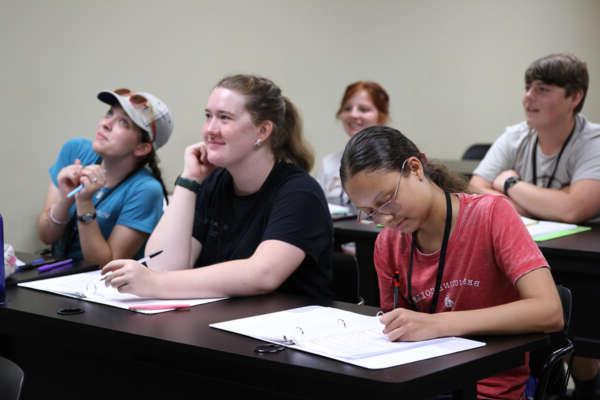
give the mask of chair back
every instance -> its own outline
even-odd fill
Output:
[[[559,284],[557,284],[557,288],[561,301],[563,308],[564,328],[563,330],[568,336],[570,332],[570,326],[572,310],[572,294],[569,288]]]
[[[18,400],[20,397],[24,376],[24,372],[17,364],[10,360],[0,356],[0,397],[5,400]]]
[[[462,160],[482,160],[491,146],[491,143],[476,143],[469,146],[462,156]]]
[[[557,283],[557,288],[561,301],[563,310],[564,324],[563,331],[551,334],[551,353],[547,356],[539,373],[534,398],[536,400],[544,400],[549,398],[549,388],[551,385],[552,391],[560,394],[565,393],[570,373],[570,362],[574,352],[574,345],[569,337],[569,333],[572,311],[572,294],[569,288]],[[563,365],[564,360],[568,361],[566,370]]]
[[[334,293],[334,300],[348,302],[358,304],[364,304],[364,301],[360,295],[360,274],[358,262],[354,256],[343,252],[337,251],[333,253],[333,273],[332,286]]]

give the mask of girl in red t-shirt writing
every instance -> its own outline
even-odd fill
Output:
[[[360,220],[372,220],[385,226],[376,240],[374,258],[380,291],[380,305],[386,313],[380,318],[391,341],[414,341],[449,336],[557,331],[563,328],[562,306],[548,264],[512,206],[504,196],[466,194],[466,182],[448,173],[445,168],[429,163],[413,142],[395,129],[383,126],[372,126],[361,131],[348,142],[343,154],[340,171],[342,183],[352,202],[358,208]],[[478,382],[478,396],[485,398],[522,399],[529,372],[528,366],[524,365]]]

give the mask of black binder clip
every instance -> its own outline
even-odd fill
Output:
[[[285,350],[286,347],[282,345],[278,344],[268,343],[270,344],[264,344],[256,346],[254,351],[257,353],[261,354],[272,353],[276,353]]]

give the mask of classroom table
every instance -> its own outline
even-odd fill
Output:
[[[542,252],[547,259],[556,282],[568,287],[573,295],[573,312],[571,328],[571,334],[576,345],[576,354],[589,357],[600,358],[600,328],[595,319],[597,308],[600,304],[600,225],[591,225],[591,230],[564,237],[537,243]],[[379,299],[377,278],[373,262],[374,240],[381,229],[372,224],[365,224],[352,220],[334,221],[336,241],[354,241],[356,245],[356,256],[360,269],[360,293],[367,305],[379,306]]]
[[[570,288],[573,295],[573,309],[571,335],[575,344],[575,354],[595,358],[600,358],[600,328],[596,318],[597,308],[600,304],[600,225],[590,225],[593,229],[576,234],[538,243],[551,268],[556,281]]]
[[[201,397],[211,392],[221,397],[236,396],[285,399],[358,398],[398,398],[417,399],[439,393],[452,391],[455,399],[474,399],[477,380],[523,363],[524,353],[549,344],[549,336],[542,334],[488,336],[474,338],[486,342],[487,346],[382,370],[370,370],[292,349],[272,354],[257,354],[254,349],[262,341],[208,327],[210,323],[308,305],[305,298],[279,293],[245,298],[229,299],[194,307],[190,310],[146,315],[29,289],[14,286],[7,289],[7,303],[0,307],[0,353],[22,365],[26,375],[22,400],[42,398],[117,398],[165,399]],[[376,313],[376,308],[336,302],[333,306],[368,314]],[[70,316],[58,315],[56,310],[73,307],[83,308],[84,313]]]

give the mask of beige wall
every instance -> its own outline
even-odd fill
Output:
[[[6,240],[24,251],[41,248],[35,233],[35,218],[42,205],[49,180],[47,170],[63,141],[73,136],[93,137],[95,124],[106,108],[94,98],[98,90],[125,87],[153,92],[164,99],[174,114],[176,127],[171,142],[159,152],[169,188],[181,168],[183,147],[200,139],[203,109],[209,90],[223,75],[236,72],[257,73],[274,79],[303,112],[307,136],[314,147],[318,158],[343,146],[346,138],[334,115],[345,85],[357,79],[378,80],[391,94],[391,124],[411,136],[429,157],[458,158],[470,142],[495,140],[505,126],[522,120],[520,101],[524,68],[535,58],[560,50],[574,53],[587,61],[592,79],[584,114],[600,123],[600,0],[423,1],[303,0],[244,1],[64,0],[0,0],[0,48],[2,53],[0,112],[2,124],[0,174],[2,191],[0,211],[5,217]]]

